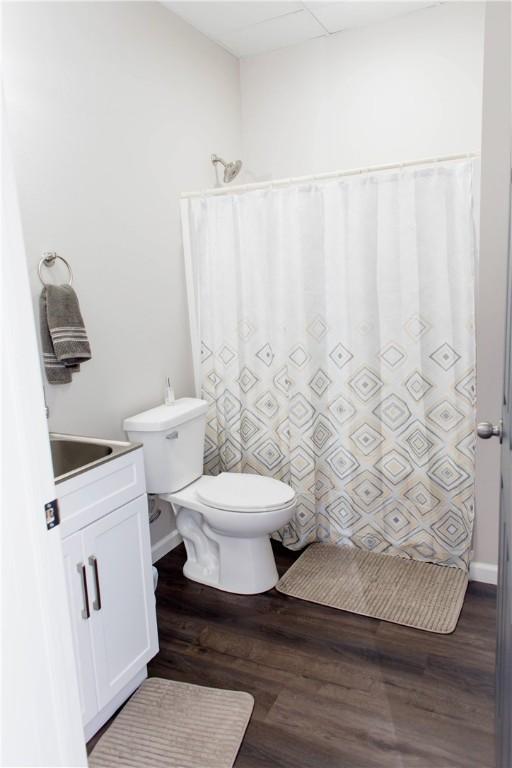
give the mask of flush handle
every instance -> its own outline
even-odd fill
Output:
[[[478,423],[477,428],[477,433],[480,438],[485,439],[489,439],[494,436],[498,437],[501,444],[503,437],[503,423],[501,419],[497,424],[493,424],[487,421]]]
[[[166,439],[169,440],[173,440],[178,438],[179,436],[179,432],[176,430],[166,435]]]

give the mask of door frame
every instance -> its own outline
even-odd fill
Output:
[[[509,158],[510,154],[510,85],[509,81],[510,9],[508,2],[486,2],[485,13],[482,107],[479,249],[476,314],[477,396],[476,420],[497,422],[501,414],[502,388],[504,361],[506,298],[506,252],[508,233]],[[474,558],[470,567],[470,577],[480,581],[497,584],[497,570],[499,526],[500,448],[498,442],[478,440],[476,445],[475,486]]]

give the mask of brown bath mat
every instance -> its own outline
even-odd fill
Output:
[[[150,678],[143,683],[95,746],[89,758],[89,768],[207,768],[229,768],[233,765],[253,709],[254,699],[249,693],[216,689],[156,678]]]
[[[313,544],[308,547],[277,584],[277,589],[287,595],[339,609],[415,628],[437,633],[454,632],[462,606],[468,581],[468,573],[460,569],[370,552],[353,548],[322,544]]]

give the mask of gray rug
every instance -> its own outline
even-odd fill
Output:
[[[215,689],[151,677],[143,683],[100,739],[89,757],[89,768],[229,768],[233,765],[253,709],[254,699],[249,693]]]
[[[459,569],[351,548],[322,544],[314,544],[309,546],[280,580],[276,588],[287,595],[339,609],[415,628],[437,633],[449,633],[454,631],[461,610],[468,581],[468,572]]]

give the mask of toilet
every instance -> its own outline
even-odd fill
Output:
[[[162,405],[125,419],[124,428],[130,440],[143,443],[147,491],[171,503],[175,511],[177,528],[185,543],[187,558],[183,571],[187,578],[218,589],[239,594],[256,594],[271,589],[279,579],[270,542],[270,534],[288,523],[295,509],[295,493],[290,486],[272,478],[244,473],[222,473],[217,476],[203,476],[203,450],[208,403],[198,398],[182,398],[169,405]]]

